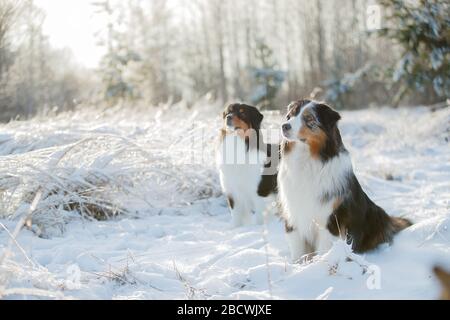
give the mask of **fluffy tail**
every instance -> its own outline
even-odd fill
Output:
[[[393,229],[393,233],[396,234],[409,227],[413,225],[413,224],[410,220],[403,218],[394,217],[390,217],[391,221],[391,225]]]

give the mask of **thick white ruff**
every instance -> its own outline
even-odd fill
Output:
[[[288,222],[295,230],[286,236],[290,247],[292,259],[296,261],[306,254],[305,241],[313,245],[321,253],[328,251],[331,247],[334,238],[326,227],[329,218],[332,212],[335,198],[323,203],[323,195],[327,193],[334,194],[336,190],[341,190],[346,187],[347,177],[352,171],[352,163],[348,153],[341,153],[325,163],[310,156],[309,146],[302,142],[296,142],[290,151],[282,157],[278,177],[279,199],[283,209],[283,214]]]
[[[264,212],[270,212],[276,199],[274,195],[266,198],[258,196],[258,188],[262,178],[262,174],[267,156],[265,152],[252,147],[248,152],[244,139],[236,134],[229,134],[225,136],[218,149],[217,156],[217,166],[220,174],[220,178],[222,189],[225,195],[232,198],[234,203],[234,207],[231,211],[234,225],[236,227],[252,223],[252,215],[255,213],[256,222],[260,224],[264,222]]]

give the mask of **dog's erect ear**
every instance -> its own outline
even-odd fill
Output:
[[[287,110],[288,114],[296,107],[297,103],[296,102],[292,102],[287,106]]]
[[[287,108],[288,116],[293,110],[293,109],[298,107],[299,109],[299,110],[311,102],[312,101],[307,99],[303,99],[301,100],[295,101],[290,103]]]
[[[323,104],[319,104],[316,106],[317,114],[321,123],[330,127],[331,128],[333,128],[341,118],[340,114],[328,105],[321,103]]]

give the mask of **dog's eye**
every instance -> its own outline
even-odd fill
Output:
[[[305,123],[309,126],[313,126],[315,122],[315,118],[311,115],[308,115],[304,117],[304,119]]]

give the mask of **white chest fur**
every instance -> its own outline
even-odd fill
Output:
[[[323,201],[323,195],[327,193],[332,193],[336,190],[341,190],[346,181],[348,174],[352,169],[351,161],[348,153],[343,153],[325,163],[318,159],[314,159],[310,155],[308,147],[304,144],[299,142],[295,144],[290,152],[283,156],[280,165],[278,184],[279,184],[279,198],[283,208],[283,213],[289,224],[294,227],[298,235],[299,241],[308,241],[311,245],[315,243],[319,250],[324,249],[332,243],[327,244],[323,243],[324,239],[319,239],[327,233],[326,226],[329,217],[333,209],[334,200]],[[305,253],[293,253],[293,257],[298,257]]]
[[[225,195],[233,199],[234,205],[232,212],[235,226],[237,226],[248,223],[251,219],[252,211],[259,215],[258,220],[260,223],[263,212],[266,202],[264,199],[258,196],[258,187],[261,181],[265,161],[267,156],[263,151],[252,148],[248,150],[244,139],[236,135],[228,134],[221,142],[218,149],[216,162],[220,175],[221,185]]]

